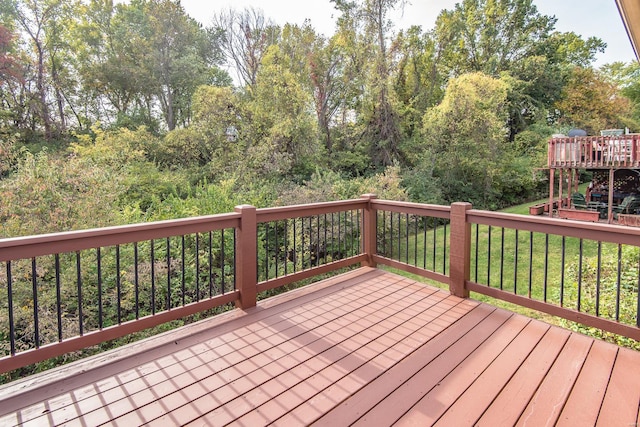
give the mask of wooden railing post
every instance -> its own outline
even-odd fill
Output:
[[[472,204],[460,202],[451,204],[450,223],[450,289],[450,293],[456,296],[464,298],[469,297],[469,291],[466,286],[466,282],[470,277],[470,260],[471,238],[471,224],[466,221],[466,212],[472,208]]]
[[[245,309],[256,306],[257,296],[257,224],[256,207],[249,205],[241,205],[235,207],[235,212],[241,213],[240,226],[236,230],[235,266],[236,276],[236,285],[237,289],[240,293],[240,297],[236,304],[238,308]]]
[[[360,197],[369,201],[368,202],[363,210],[363,222],[362,226],[361,249],[362,253],[367,256],[367,260],[363,262],[363,266],[376,267],[376,263],[372,256],[376,254],[377,238],[376,220],[377,212],[372,206],[371,201],[378,197],[374,194],[365,194]]]

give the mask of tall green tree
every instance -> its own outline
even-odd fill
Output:
[[[563,85],[572,66],[590,64],[594,59],[595,53],[603,51],[606,45],[598,38],[582,39],[573,33],[555,33],[556,18],[540,14],[533,0],[464,0],[451,11],[443,11],[436,21],[436,31],[439,37],[449,43],[442,61],[449,74],[458,75],[468,72],[482,72],[497,78],[507,72],[514,80],[515,84],[510,95],[510,138],[535,121],[560,98]]]
[[[162,113],[162,120],[168,130],[187,125],[191,118],[190,102],[196,89],[201,84],[230,84],[229,77],[216,66],[221,59],[214,34],[204,28],[186,13],[179,1],[171,0],[135,0],[127,4],[119,4],[114,7],[111,0],[93,0],[84,6],[85,17],[77,29],[85,45],[79,48],[82,59],[82,73],[86,87],[98,96],[107,98],[116,114],[127,118],[143,112],[143,123],[150,123],[157,106]]]
[[[60,0],[1,0],[0,9],[15,22],[16,26],[25,36],[28,41],[28,52],[33,70],[33,79],[36,89],[31,101],[37,104],[37,116],[45,137],[48,141],[58,132],[64,130],[65,124],[64,104],[61,81],[61,75],[64,71],[59,52],[62,47],[63,40],[61,36],[65,10],[65,4]],[[58,107],[58,115],[57,119],[52,115],[51,102],[53,96]]]
[[[424,149],[421,160],[423,170],[432,170],[435,177],[440,180],[443,196],[446,201],[468,201],[478,206],[495,208],[503,195],[499,184],[501,179],[503,162],[507,159],[508,147],[505,143],[507,134],[506,126],[508,114],[507,103],[508,85],[504,82],[481,73],[469,73],[450,80],[442,102],[428,111],[424,117],[423,125]]]
[[[420,27],[414,26],[400,33],[394,42],[396,51],[397,63],[393,76],[394,82],[394,89],[399,101],[403,125],[407,138],[412,138],[420,133],[422,117],[428,108],[437,104],[442,98],[444,91],[445,79],[439,69],[439,61],[443,46],[437,43],[431,33],[423,33]]]
[[[631,116],[631,102],[620,93],[616,85],[608,80],[599,72],[591,68],[575,67],[572,72],[564,89],[562,98],[556,103],[556,107],[560,114],[559,123],[573,127],[584,128],[590,135],[597,135],[603,129],[625,127],[624,118]]]
[[[281,174],[287,175],[301,168],[308,168],[313,163],[320,161],[316,125],[310,109],[312,102],[310,93],[306,90],[293,72],[290,58],[283,54],[279,46],[273,45],[266,52],[252,92],[252,97],[247,108],[249,114],[246,120],[249,143],[248,159],[256,169],[262,169],[266,175]]]
[[[640,64],[635,61],[629,63],[617,62],[603,66],[601,70],[603,76],[609,81],[614,84],[621,94],[625,96],[631,103],[631,114],[629,123],[626,125],[636,132],[640,131]]]
[[[335,6],[342,14],[338,21],[343,34],[355,38],[350,45],[362,52],[366,52],[370,59],[364,71],[366,82],[361,113],[364,124],[364,136],[370,144],[370,151],[373,164],[379,166],[389,166],[401,158],[400,144],[402,137],[391,79],[391,52],[389,48],[390,41],[393,37],[393,24],[389,17],[391,11],[404,5],[404,0],[368,0],[354,1],[332,0]]]

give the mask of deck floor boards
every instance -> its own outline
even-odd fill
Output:
[[[481,303],[453,297],[449,293],[394,274],[375,269],[365,268],[260,302],[253,310],[229,313],[166,334],[147,343],[137,344],[60,368],[0,388],[0,425],[119,425],[129,427],[140,425],[284,425],[336,426],[341,425],[457,425],[637,425],[640,406],[640,354]]]

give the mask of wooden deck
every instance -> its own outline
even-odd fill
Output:
[[[637,426],[640,402],[640,353],[623,349],[488,305],[454,297],[445,292],[382,270],[365,268],[264,301],[247,312],[237,310],[167,334],[10,384],[0,389],[0,425],[159,425],[309,425],[394,425],[491,426],[506,425]]]

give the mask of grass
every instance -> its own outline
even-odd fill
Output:
[[[636,321],[638,284],[638,248],[579,239],[499,228],[472,225],[471,280],[480,284],[502,289],[520,295],[573,309],[592,314],[633,325]],[[434,231],[427,226],[426,233],[417,219],[402,217],[391,236],[400,233],[403,246],[398,250],[397,242],[393,248],[394,258],[422,268],[426,258],[428,270],[435,264],[435,271],[447,274],[446,260],[449,254],[444,246],[444,227],[440,226],[435,230],[437,247],[433,249]],[[473,292],[472,298],[534,318],[539,319],[629,347],[640,350],[640,343],[519,306]],[[501,212],[528,215],[529,205],[545,202],[541,200],[512,207]],[[443,288],[448,288],[443,284],[428,280],[430,284]]]

